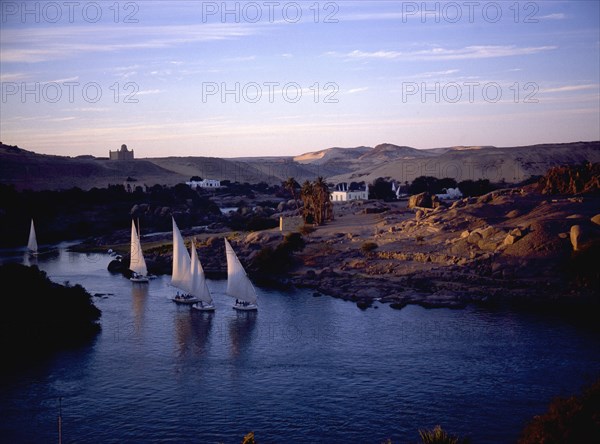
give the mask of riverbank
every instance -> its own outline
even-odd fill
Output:
[[[272,229],[248,233],[223,230],[190,229],[183,233],[186,238],[195,237],[203,267],[210,278],[223,278],[227,273],[222,237],[227,236],[254,280],[262,284],[311,288],[315,293],[353,301],[363,310],[377,300],[399,309],[411,303],[426,307],[460,308],[470,304],[493,306],[544,307],[598,307],[598,272],[593,265],[598,263],[600,231],[598,213],[600,198],[593,196],[550,196],[542,194],[532,187],[498,190],[477,198],[467,198],[448,203],[435,209],[407,208],[407,202],[356,201],[335,204],[335,219],[303,235],[305,248],[293,255],[293,266],[286,272],[273,274],[255,267],[255,258],[265,248],[275,248],[294,228],[284,230]],[[150,243],[142,241],[151,273],[169,274],[171,265],[171,232],[152,236]],[[102,244],[102,240],[93,240],[97,248],[128,251],[128,237],[124,230],[120,243]],[[292,218],[292,212],[283,216]]]
[[[426,307],[462,307],[468,304],[507,305],[523,306],[556,303],[562,305],[597,304],[598,285],[597,274],[593,264],[597,262],[600,239],[597,214],[600,202],[597,197],[551,197],[543,195],[531,188],[498,190],[480,197],[463,199],[435,209],[407,208],[406,202],[383,203],[357,202],[336,206],[336,220],[326,226],[320,227],[308,237],[307,247],[301,254],[302,266],[292,272],[291,281],[296,285],[312,287],[323,293],[354,301],[364,308],[375,300],[391,303],[396,309],[412,303]],[[574,250],[571,233],[573,226],[578,226],[578,251]]]

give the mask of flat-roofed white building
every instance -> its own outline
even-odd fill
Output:
[[[190,181],[185,183],[193,189],[202,188],[204,189],[209,188],[219,188],[221,185],[219,180],[204,179],[201,181]]]
[[[355,190],[349,191],[347,183],[343,183],[336,186],[336,190],[331,193],[331,201],[335,202],[339,202],[355,200],[369,200],[369,192],[368,185],[366,185],[364,190]]]

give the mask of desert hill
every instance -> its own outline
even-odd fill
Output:
[[[349,148],[334,147],[314,152],[308,152],[293,158],[294,161],[301,164],[323,164],[332,161],[340,160],[345,161],[354,160],[369,152],[373,148],[362,146],[359,147]]]
[[[39,154],[16,147],[0,144],[0,183],[14,185],[16,189],[44,190],[65,189],[76,187],[83,189],[90,189],[94,187],[105,187],[110,184],[121,184],[129,177],[144,179],[140,183],[152,184],[157,183],[172,185],[190,179],[146,160],[123,161],[117,162],[90,156],[70,157]]]
[[[350,148],[335,147],[296,156],[227,158],[209,157],[177,157],[143,158],[132,161],[116,161],[90,156],[67,157],[40,154],[17,147],[0,144],[0,183],[13,185],[18,189],[32,190],[105,187],[110,184],[121,184],[129,177],[137,179],[137,183],[151,186],[155,184],[172,185],[186,181],[192,176],[237,182],[278,184],[292,176],[300,183],[322,176],[332,183],[358,181],[372,182],[379,177],[389,178],[401,182],[414,180],[418,176],[452,177],[459,181],[469,179],[488,179],[492,182],[516,183],[535,175],[542,175],[553,166],[579,164],[583,162],[600,162],[600,141],[511,147],[475,146],[458,146],[423,150],[384,142],[374,148],[362,146]]]
[[[548,144],[514,147],[457,147],[444,149],[424,150],[428,155],[411,158],[398,158],[394,160],[388,160],[361,167],[352,172],[327,178],[332,182],[353,181],[361,181],[372,182],[379,177],[387,177],[402,182],[411,181],[420,176],[433,176],[438,178],[451,177],[458,181],[467,180],[488,179],[492,182],[501,182],[516,183],[531,177],[545,174],[548,169],[555,166],[579,164],[587,161],[592,162],[600,162],[600,141],[557,144]]]

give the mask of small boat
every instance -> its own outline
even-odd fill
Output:
[[[180,290],[172,299],[175,303],[190,305],[195,309],[201,311],[214,311],[214,307],[210,293],[207,286],[206,281],[202,267],[198,258],[194,242],[192,242],[191,249],[191,257],[186,248],[184,241],[175,221],[173,217],[173,263],[172,270],[171,285]]]
[[[30,254],[34,255],[38,255],[38,246],[36,233],[33,219],[31,219],[31,223],[30,228],[28,243],[27,247]]]
[[[235,252],[226,238],[225,239],[228,281],[227,286],[227,294],[232,297],[236,298],[236,302],[232,308],[242,311],[252,311],[258,309],[257,302],[257,293],[252,283],[248,277],[243,266],[239,260]]]
[[[137,283],[145,283],[149,282],[147,267],[144,257],[138,232],[135,225],[135,223],[132,219],[131,238],[130,261],[129,269],[132,271],[131,281]]]

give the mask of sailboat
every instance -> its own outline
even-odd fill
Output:
[[[193,304],[191,308],[201,311],[214,311],[215,309],[211,295],[207,285],[204,272],[198,257],[195,242],[192,240],[191,251],[192,251],[191,256],[191,294],[196,296],[200,301]]]
[[[139,235],[134,222],[132,219],[131,237],[130,264],[129,268],[133,273],[130,279],[132,282],[143,283],[149,282],[148,273],[146,263],[144,258]]]
[[[31,221],[30,230],[27,248],[32,255],[37,255],[38,253],[38,245],[37,240],[34,223],[33,218]]]
[[[208,289],[202,267],[198,258],[194,242],[192,242],[191,249],[191,257],[186,248],[184,241],[175,221],[173,217],[173,261],[171,285],[182,291],[184,293],[177,292],[177,295],[172,298],[173,301],[180,304],[187,304],[200,311],[213,311],[215,308],[213,304],[212,298]]]
[[[236,303],[232,308],[243,311],[258,310],[256,290],[248,277],[244,269],[235,252],[226,238],[225,239],[228,281],[227,286],[227,294],[232,297],[236,297]]]

